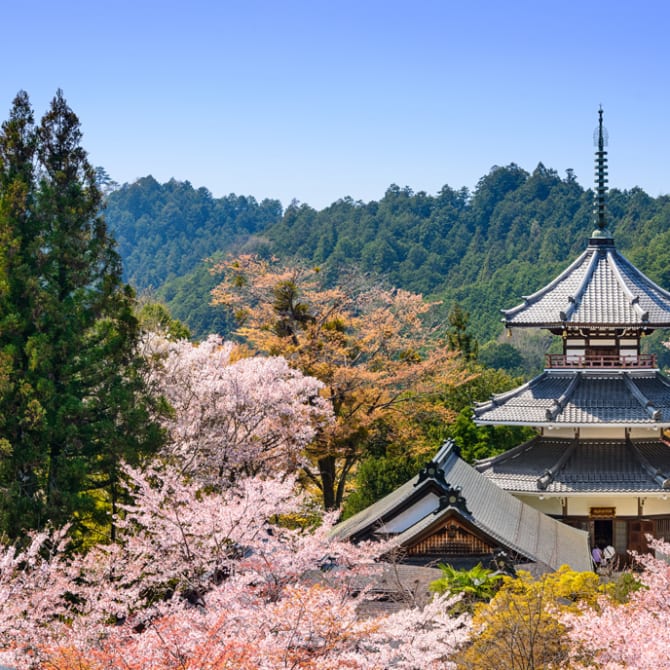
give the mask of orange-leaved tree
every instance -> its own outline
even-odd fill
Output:
[[[342,272],[339,286],[329,287],[319,269],[243,255],[217,264],[212,270],[222,274],[222,281],[212,292],[214,304],[225,306],[233,311],[239,324],[238,334],[256,351],[285,357],[291,365],[326,384],[323,393],[332,403],[337,421],[322,429],[307,451],[304,472],[308,480],[320,489],[325,509],[334,509],[341,505],[349,477],[357,462],[367,454],[372,435],[384,424],[384,434],[416,451],[435,449],[426,427],[442,425],[454,417],[441,400],[441,395],[447,386],[465,381],[468,376],[457,354],[448,350],[440,338],[445,328],[428,325],[427,319],[432,305],[417,294],[381,286],[353,271]]]

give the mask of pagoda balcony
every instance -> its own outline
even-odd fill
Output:
[[[583,369],[606,368],[610,369],[614,368],[631,369],[653,369],[657,368],[657,362],[655,354],[641,354],[637,356],[599,355],[580,356],[572,354],[546,354],[546,369]]]

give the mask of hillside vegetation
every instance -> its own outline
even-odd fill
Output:
[[[494,167],[478,183],[473,192],[444,186],[435,196],[391,185],[380,200],[365,203],[344,197],[321,211],[293,202],[282,212],[280,202],[232,195],[217,200],[205,189],[195,189],[187,182],[170,181],[162,186],[149,176],[110,194],[106,216],[119,244],[127,279],[140,290],[152,289],[167,303],[174,315],[188,323],[197,338],[214,331],[225,334],[230,325],[220,310],[209,307],[209,292],[218,281],[208,273],[207,257],[248,250],[284,258],[299,257],[321,267],[335,285],[341,266],[355,264],[370,275],[381,275],[392,285],[442,299],[444,318],[455,301],[469,314],[469,327],[482,345],[502,334],[498,310],[516,305],[522,296],[540,288],[584,249],[592,229],[593,192],[580,186],[571,170],[563,178],[540,163],[531,174],[512,163],[504,167]],[[609,216],[619,250],[662,286],[670,286],[670,196],[651,197],[640,188],[625,191],[611,190],[608,197]]]

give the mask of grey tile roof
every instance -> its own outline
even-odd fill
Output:
[[[503,320],[508,327],[547,327],[560,328],[566,325],[579,326],[611,326],[616,327],[631,326],[670,327],[670,293],[657,285],[638,270],[616,250],[612,240],[591,240],[587,249],[564,271],[545,287],[525,298],[523,303],[511,309],[503,310]]]
[[[589,570],[591,565],[587,534],[554,520],[515,498],[460,459],[452,445],[448,443],[435,458],[447,482],[453,487],[460,486],[467,503],[468,514],[455,507],[447,507],[441,510],[437,504],[434,509],[394,538],[400,546],[407,546],[418,536],[440,522],[445,515],[455,514],[459,515],[506,549],[555,569],[566,563],[577,570]],[[341,538],[350,538],[381,526],[382,519],[392,517],[413,493],[429,480],[419,483],[418,476],[373,505],[335,527],[333,531],[334,536]]]
[[[574,440],[540,437],[526,444],[492,458],[480,461],[475,465],[476,469],[490,481],[509,492],[520,493],[584,493],[667,492],[670,487],[670,445],[660,440]],[[522,449],[523,458],[517,457]]]
[[[476,404],[474,411],[475,424],[504,424],[542,426],[563,425],[651,425],[661,427],[670,425],[670,381],[657,370],[610,370],[590,369],[576,370],[546,371],[529,382],[509,392],[493,396],[488,402]]]

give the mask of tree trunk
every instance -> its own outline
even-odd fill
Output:
[[[336,468],[336,460],[334,456],[330,455],[318,460],[319,475],[321,480],[324,509],[328,511],[336,509],[337,505],[335,490]]]

